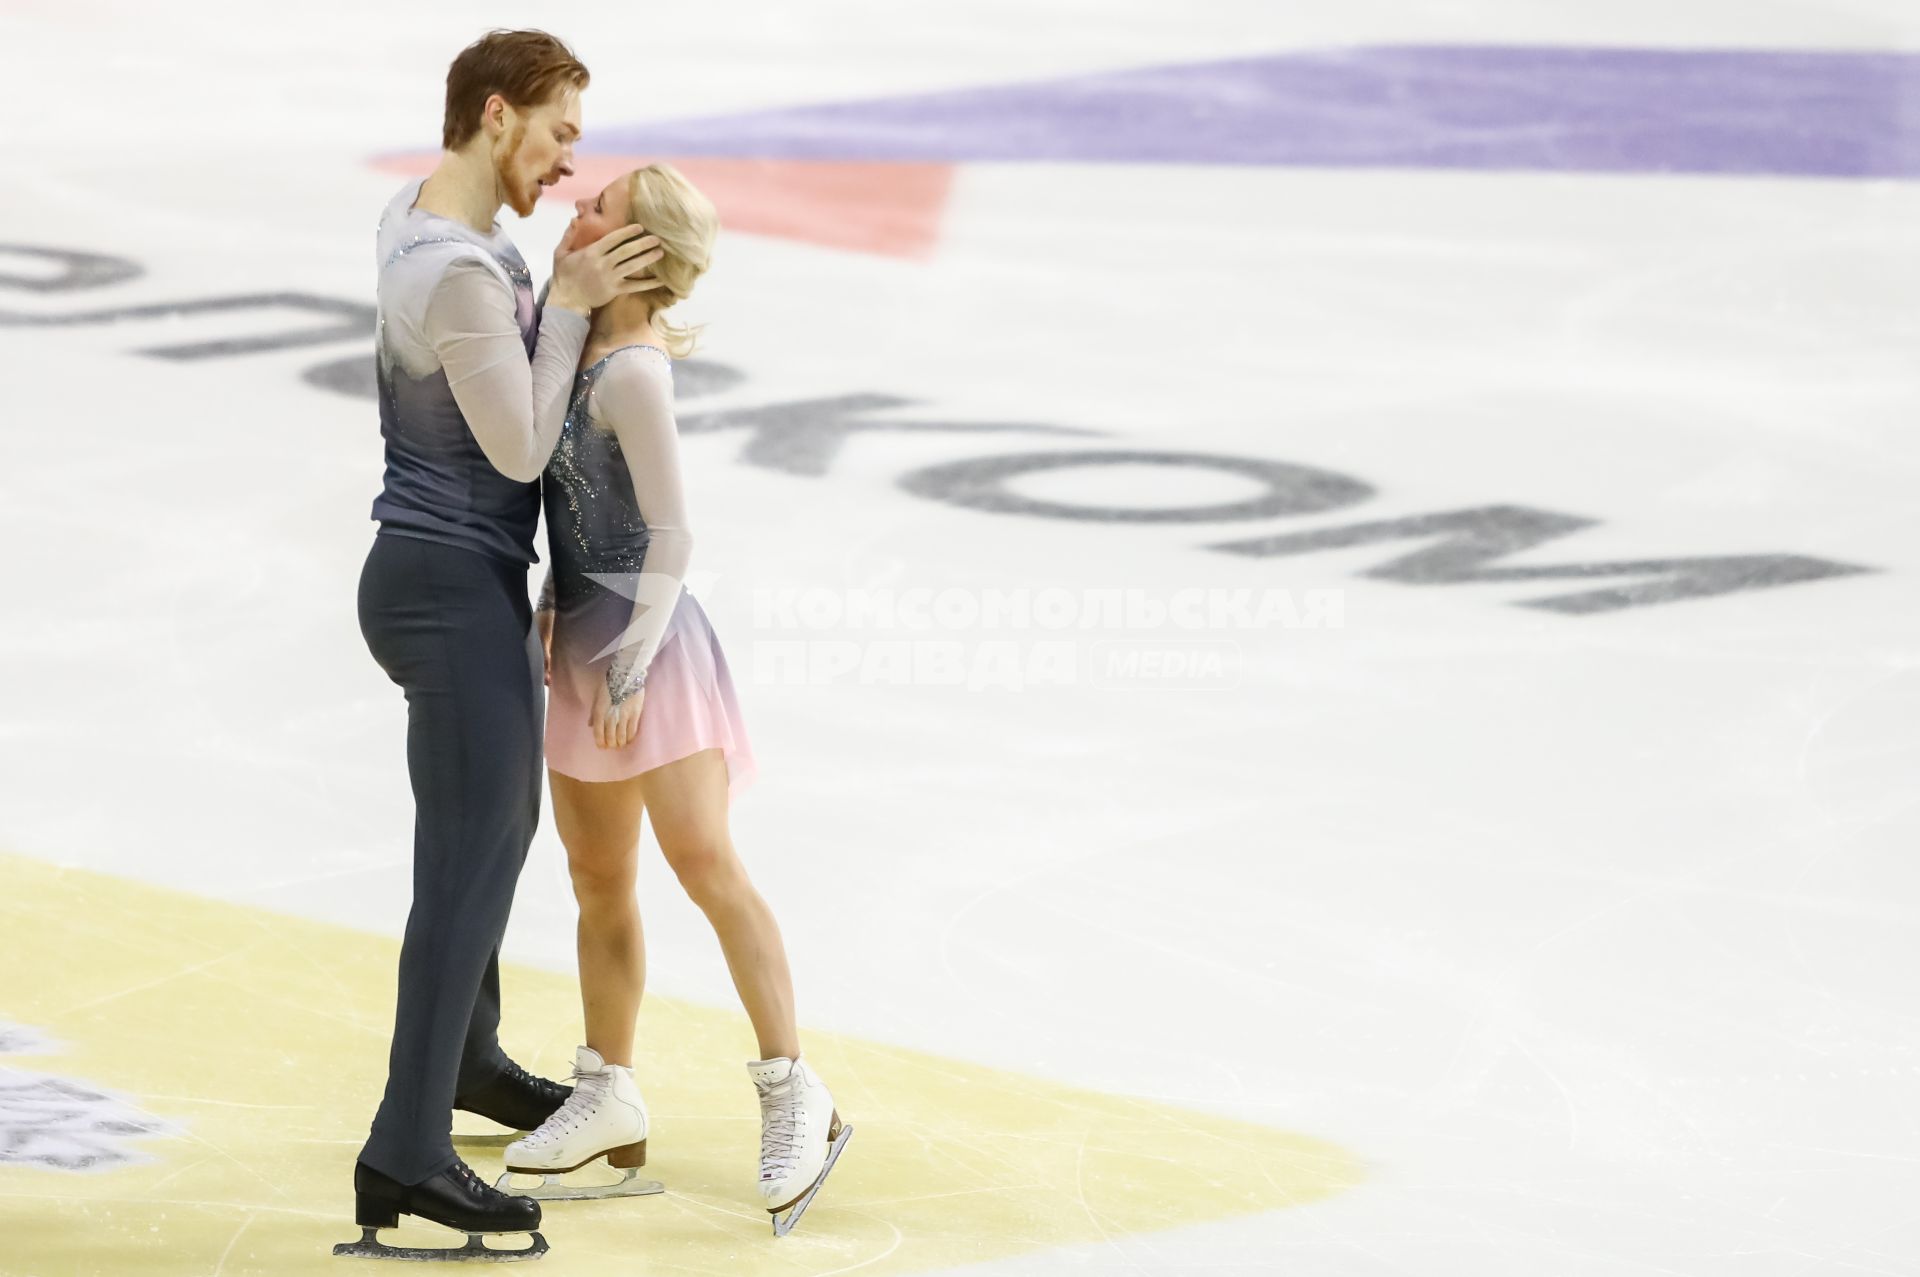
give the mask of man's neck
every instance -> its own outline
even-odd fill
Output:
[[[459,152],[443,152],[441,160],[423,184],[414,208],[464,223],[483,235],[491,234],[501,202],[492,163],[485,157],[478,157]]]

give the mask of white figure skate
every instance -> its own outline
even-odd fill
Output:
[[[577,1048],[571,1096],[538,1129],[506,1146],[504,1160],[507,1169],[495,1187],[542,1200],[586,1200],[662,1193],[661,1182],[636,1178],[637,1169],[645,1164],[649,1116],[630,1068],[606,1064],[598,1052],[584,1045]],[[560,1177],[604,1156],[611,1167],[624,1173],[620,1180],[605,1184],[574,1184]],[[517,1189],[510,1184],[514,1174],[542,1176],[539,1186]]]
[[[842,1124],[829,1091],[800,1058],[778,1058],[749,1062],[747,1066],[758,1093],[762,1112],[762,1146],[759,1188],[776,1236],[785,1236],[797,1223],[833,1167],[854,1128]]]

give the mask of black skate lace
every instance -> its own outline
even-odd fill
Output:
[[[464,1161],[456,1160],[454,1168],[457,1177],[476,1192],[483,1200],[491,1200],[509,1195],[485,1182]]]
[[[561,1089],[560,1085],[545,1078],[530,1074],[514,1060],[509,1059],[504,1070],[504,1075],[517,1084],[532,1088],[544,1094],[558,1095]]]

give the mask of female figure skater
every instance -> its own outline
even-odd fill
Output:
[[[649,1117],[631,1069],[635,1023],[644,983],[643,937],[634,891],[643,810],[678,880],[713,924],[764,1057],[746,1065],[763,1112],[759,1189],[778,1236],[795,1224],[849,1137],[825,1085],[801,1057],[789,970],[775,917],[748,878],[728,835],[729,803],[757,771],[725,657],[702,606],[683,585],[693,545],[680,477],[671,360],[689,353],[693,335],[658,314],[685,296],[708,266],[719,223],[712,203],[670,166],[654,163],[613,180],[597,197],[579,200],[562,247],[593,243],[610,230],[638,224],[665,254],[649,271],[660,288],[617,298],[595,310],[561,437],[544,475],[551,563],[538,617],[548,646],[549,702],[544,744],[554,811],[580,909],[577,944],[587,1042],[576,1050],[573,1094],[544,1124],[506,1150],[508,1172],[544,1174],[535,1197],[611,1196],[658,1190],[633,1174],[644,1162]],[[570,1190],[555,1177],[602,1156],[627,1175],[610,1189]]]

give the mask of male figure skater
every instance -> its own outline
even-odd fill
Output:
[[[460,53],[448,71],[442,157],[430,177],[411,181],[389,202],[378,229],[378,382],[386,474],[371,514],[380,524],[358,584],[358,617],[368,648],[408,701],[407,761],[416,806],[411,909],[403,941],[387,1089],[353,1173],[361,1241],[336,1245],[334,1253],[399,1259],[534,1257],[545,1252],[537,1201],[493,1189],[453,1152],[450,1109],[459,1106],[525,1131],[538,1128],[571,1089],[527,1074],[499,1048],[498,952],[516,884],[538,821],[542,780],[543,652],[533,626],[526,579],[541,502],[538,480],[558,437],[593,307],[658,285],[644,269],[661,257],[657,239],[631,224],[580,249],[558,253],[545,307],[536,305],[526,264],[494,217],[503,202],[526,217],[544,188],[569,174],[588,72],[559,39],[540,31],[493,31]],[[450,1251],[387,1246],[375,1237],[409,1213],[470,1234],[466,1246]],[[482,1233],[530,1232],[529,1248],[503,1252],[483,1247]]]

